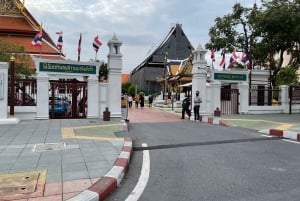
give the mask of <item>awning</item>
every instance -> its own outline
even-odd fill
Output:
[[[192,86],[192,82],[191,82],[184,84],[178,86],[184,87],[188,87]]]

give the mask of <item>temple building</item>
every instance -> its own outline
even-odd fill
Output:
[[[57,60],[64,60],[65,58],[61,52],[56,46],[56,44],[42,27],[42,25],[35,20],[35,19],[25,7],[25,0],[22,1],[18,0],[1,0],[0,3],[0,41],[8,42],[8,43],[24,47],[24,53],[29,56],[29,58],[26,63],[29,68],[35,69],[34,60],[38,58]],[[42,31],[42,43],[41,47],[32,46],[32,42],[36,35],[36,34]],[[18,55],[15,54],[15,56],[18,62]],[[12,54],[16,52],[6,52],[9,54]]]
[[[179,65],[175,64],[177,67],[177,70],[175,70],[176,67],[173,67],[166,62],[173,60],[186,60],[191,54],[194,49],[184,32],[181,24],[177,24],[172,26],[169,32],[160,44],[149,53],[146,57],[131,73],[129,82],[137,85],[139,89],[140,89],[148,95],[149,94],[164,92],[165,86],[161,79],[169,79],[174,76],[165,77],[168,75],[166,73],[168,68],[173,68],[173,71],[168,71],[174,75],[175,75],[178,69]]]

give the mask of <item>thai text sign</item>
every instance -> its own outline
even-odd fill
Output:
[[[96,66],[94,65],[73,64],[54,63],[42,62],[41,62],[39,64],[39,71],[47,72],[60,73],[67,73],[84,74],[96,74]]]
[[[214,73],[214,80],[232,81],[247,81],[247,76],[246,74],[230,73]]]

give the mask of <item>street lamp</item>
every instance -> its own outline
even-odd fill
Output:
[[[15,58],[13,54],[10,58],[10,117],[14,117],[14,107],[15,91]]]

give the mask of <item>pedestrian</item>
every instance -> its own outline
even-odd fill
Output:
[[[128,105],[130,109],[132,106],[133,98],[130,94],[128,97]]]
[[[144,97],[141,93],[140,98],[140,106],[142,110],[144,107]]]
[[[152,95],[149,95],[148,99],[149,105],[149,107],[152,107],[153,99]]]
[[[194,102],[193,100],[194,104],[193,108],[194,112],[194,119],[195,121],[199,121],[199,117],[200,117],[199,113],[200,107],[200,103],[202,103],[202,99],[199,94],[200,94],[198,90],[197,89],[196,94],[194,98]]]
[[[135,106],[137,109],[140,101],[140,97],[137,93],[134,98],[135,104]]]
[[[191,113],[190,106],[190,100],[188,96],[186,96],[184,100],[182,102],[182,115],[181,119],[185,119],[185,114],[186,112],[190,120]]]

